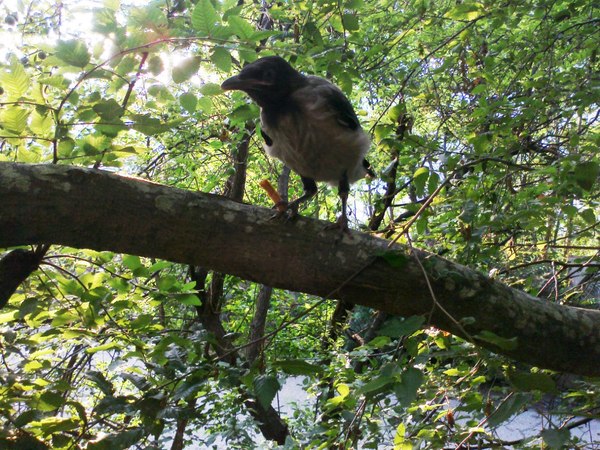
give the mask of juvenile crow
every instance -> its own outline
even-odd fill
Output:
[[[342,213],[336,223],[344,231],[348,231],[347,200],[350,184],[372,172],[365,157],[370,145],[369,137],[362,129],[351,104],[338,87],[320,77],[302,75],[280,56],[265,57],[245,66],[239,74],[224,81],[221,86],[223,90],[240,90],[248,94],[261,108],[261,132],[265,142],[264,147],[268,154],[277,158],[301,176],[304,189],[303,195],[286,205],[286,210],[291,217],[297,214],[299,204],[313,197],[317,191],[316,181],[323,181],[337,186],[342,205]]]

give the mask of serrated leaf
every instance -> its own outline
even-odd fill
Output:
[[[199,36],[210,36],[213,34],[220,22],[219,17],[211,1],[209,0],[200,0],[197,4],[192,13],[191,20],[193,28],[197,31]]]
[[[47,113],[41,113],[36,110],[32,113],[30,124],[29,122],[29,127],[32,132],[39,136],[46,137],[50,136],[53,130],[53,119],[51,114]]]
[[[269,407],[275,396],[281,387],[276,377],[269,375],[260,375],[255,378],[253,382],[254,392],[261,405],[265,408]]]
[[[230,52],[226,49],[222,47],[216,47],[213,52],[211,56],[211,60],[215,65],[219,69],[225,72],[229,72],[232,67],[232,62]]]
[[[172,75],[173,81],[176,83],[181,83],[189,79],[194,75],[198,73],[200,66],[201,58],[197,56],[187,58],[181,61],[177,66],[173,68]]]
[[[30,111],[24,109],[16,106],[12,106],[1,112],[0,118],[1,127],[10,132],[16,135],[20,135],[26,129],[28,117],[29,117]]]
[[[76,67],[83,68],[90,62],[90,54],[84,42],[79,40],[73,39],[74,40],[63,41],[59,41],[56,47],[55,56],[68,64]]]
[[[190,113],[190,114],[195,112],[198,101],[197,97],[193,94],[191,93],[183,93],[179,98],[180,105],[188,112]]]
[[[232,32],[242,40],[246,41],[251,39],[255,33],[255,28],[244,19],[239,16],[233,15],[228,17],[228,23]]]
[[[313,375],[321,373],[323,369],[319,365],[312,364],[300,359],[289,359],[287,360],[280,360],[275,362],[273,366],[280,368],[284,372],[291,375]]]
[[[12,58],[8,71],[4,71],[0,72],[0,84],[7,96],[7,100],[12,101],[18,100],[20,98],[25,94],[31,85],[31,81],[23,66],[17,58]]]

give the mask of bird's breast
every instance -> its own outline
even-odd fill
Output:
[[[275,116],[268,111],[261,110],[262,127],[272,140],[272,145],[264,145],[265,149],[268,154],[279,159],[291,169],[302,176],[335,184],[346,174],[351,183],[363,177],[366,173],[362,163],[369,147],[369,138],[360,127],[353,130],[343,125],[321,99],[308,97],[290,100],[298,103],[286,110],[282,110]]]

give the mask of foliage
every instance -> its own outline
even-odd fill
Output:
[[[33,163],[71,164],[115,170],[191,190],[228,194],[241,142],[251,134],[244,201],[265,206],[270,202],[257,186],[261,178],[276,179],[281,166],[265,157],[253,127],[259,111],[243,94],[222,95],[218,82],[255,58],[275,53],[287,57],[298,69],[330,78],[351,98],[374,144],[369,158],[381,178],[354,186],[354,225],[440,253],[550,301],[589,307],[598,307],[598,142],[598,7],[584,0],[480,2],[362,0],[275,2],[267,7],[256,2],[185,0],[129,3],[107,0],[89,8],[73,2],[42,2],[4,2],[0,75],[0,160]],[[198,319],[206,292],[218,275],[209,274],[203,287],[181,265],[126,255],[51,247],[42,264],[0,312],[1,381],[0,409],[5,425],[0,433],[2,448],[168,448],[180,428],[189,447],[227,444],[228,449],[258,446],[260,430],[244,400],[253,395],[266,408],[289,377],[301,376],[314,401],[296,404],[284,416],[290,428],[288,448],[356,447],[441,448],[463,442],[484,446],[503,445],[495,430],[528,406],[552,395],[551,417],[537,433],[513,443],[518,448],[584,448],[577,435],[570,432],[571,416],[598,417],[598,381],[576,379],[521,366],[487,353],[438,330],[422,329],[425,318],[391,318],[367,340],[374,313],[358,308],[345,332],[329,340],[328,322],[335,306],[306,295],[275,291],[266,320],[267,338],[260,361],[232,363],[214,353],[221,340]],[[258,285],[225,276],[218,317],[234,347],[247,344]],[[336,214],[335,194],[321,185],[318,199],[302,213],[329,220]],[[300,184],[292,177],[290,196],[298,194]],[[391,255],[387,262],[402,265],[402,257]],[[407,217],[415,219],[406,235]],[[415,215],[429,198],[429,207]]]

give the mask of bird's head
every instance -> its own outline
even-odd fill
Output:
[[[292,67],[289,63],[282,58],[277,56],[270,56],[259,59],[245,66],[239,74],[224,81],[220,87],[224,90],[240,90],[246,93],[262,107],[277,105],[285,101],[288,95],[306,83],[306,78]]]

